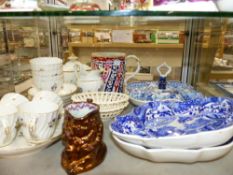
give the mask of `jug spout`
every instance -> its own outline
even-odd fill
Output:
[[[91,103],[87,102],[79,102],[81,103],[77,103],[71,104],[69,105],[66,110],[70,113],[71,116],[76,119],[80,119],[84,118],[88,116],[95,111],[99,110],[98,106],[95,105]]]

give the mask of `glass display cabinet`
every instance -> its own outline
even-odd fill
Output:
[[[98,51],[111,51],[124,52],[128,55],[133,54],[138,56],[142,63],[142,67],[141,71],[136,77],[137,79],[152,80],[158,78],[156,67],[164,61],[173,67],[169,79],[176,80],[180,80],[184,82],[188,82],[202,91],[206,93],[211,93],[215,81],[231,81],[232,77],[231,69],[232,69],[231,53],[232,41],[231,37],[232,31],[232,25],[231,18],[221,17],[203,17],[199,18],[185,17],[176,17],[179,15],[196,15],[191,13],[181,13],[173,14],[169,17],[166,13],[158,13],[154,12],[148,13],[142,11],[125,13],[121,12],[116,13],[110,12],[102,12],[87,15],[73,13],[74,16],[57,16],[63,13],[53,12],[47,17],[42,17],[47,14],[43,12],[31,13],[37,17],[24,17],[22,12],[22,17],[1,18],[2,35],[1,40],[3,41],[1,48],[3,54],[7,53],[13,57],[12,65],[16,71],[13,73],[14,77],[14,82],[17,84],[23,80],[30,78],[30,74],[29,59],[41,56],[58,56],[66,61],[68,56],[75,55],[79,58],[80,62],[88,64],[90,61],[91,53]],[[128,63],[128,70],[134,70],[134,63]],[[161,38],[166,34],[168,38]],[[144,36],[144,40],[139,38]],[[210,14],[206,13],[204,16]]]
[[[198,11],[178,10],[171,11],[166,9],[155,10],[151,9],[145,11],[135,10],[121,10],[117,9],[116,1],[113,2],[115,6],[112,10],[94,11],[67,11],[63,8],[50,11],[25,11],[9,12],[4,10],[0,12],[0,96],[13,91],[27,95],[28,90],[32,85],[32,75],[29,62],[32,58],[41,57],[58,57],[63,59],[63,63],[67,62],[69,57],[77,57],[81,63],[90,65],[92,52],[122,52],[128,55],[136,55],[140,60],[141,67],[140,71],[131,81],[139,81],[148,80],[155,81],[160,79],[156,67],[165,62],[172,68],[167,80],[175,80],[192,85],[198,91],[207,96],[216,96],[233,97],[233,10],[228,8],[231,2],[220,0],[215,3],[217,10],[208,11],[202,10]],[[232,162],[233,156],[232,151],[223,158],[208,162],[201,162],[190,164],[168,163],[156,163],[131,156],[117,146],[111,137],[109,129],[109,121],[104,121],[104,139],[108,149],[106,157],[103,163],[85,174],[148,174],[156,174],[179,175],[188,173],[194,175],[198,174],[225,175],[233,174]],[[60,140],[45,149],[50,144],[38,146],[34,149],[32,147],[19,151],[15,150],[5,151],[0,149],[0,168],[3,175],[29,174],[66,175],[60,164],[61,154],[63,146]],[[135,63],[130,61],[127,64],[126,77],[131,75],[136,68]],[[128,112],[132,107],[132,105],[123,112]],[[23,158],[17,158],[20,154]],[[49,6],[45,8],[51,10]]]

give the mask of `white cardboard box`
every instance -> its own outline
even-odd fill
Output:
[[[112,42],[115,43],[133,43],[133,30],[112,30]]]

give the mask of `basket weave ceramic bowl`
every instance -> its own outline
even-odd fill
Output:
[[[84,93],[73,94],[71,98],[73,102],[77,102],[86,101],[89,99],[93,100],[92,101],[100,106],[100,112],[102,120],[106,120],[112,118],[116,117],[115,116],[120,114],[129,103],[129,96],[125,94],[121,93],[113,92],[82,92]]]

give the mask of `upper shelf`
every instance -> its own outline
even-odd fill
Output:
[[[110,6],[107,1],[94,0],[92,2],[99,6],[103,11],[69,11],[72,4],[68,5],[56,3],[56,1],[47,1],[25,0],[11,0],[11,8],[4,9],[0,9],[0,17],[14,17],[45,16],[145,16],[178,17],[233,17],[233,5],[232,0],[201,0],[194,2],[190,0],[180,1],[168,1],[170,2],[158,5],[154,4],[155,1],[149,0],[145,4],[145,6],[137,6],[135,2],[134,6],[127,6],[127,2],[125,9],[141,9],[141,11],[137,10],[126,10],[108,11],[108,9],[120,9],[120,4],[116,5]],[[85,8],[89,9],[89,6],[84,6],[84,10]],[[80,4],[76,6],[80,7]],[[147,9],[149,11],[143,11]],[[85,2],[82,3],[85,4]]]
[[[69,43],[69,46],[72,47],[76,47],[89,48],[93,47],[94,48],[106,48],[104,47],[111,48],[115,48],[113,47],[122,48],[126,48],[124,47],[131,48],[178,48],[176,49],[181,48],[179,49],[183,48],[183,44],[164,44],[146,43],[92,43]]]
[[[148,11],[128,10],[120,10],[118,11],[14,11],[16,12],[10,11],[12,12],[6,11],[0,11],[0,17],[30,17],[30,16],[34,17],[55,16],[61,17],[66,16],[120,16],[148,16],[169,17],[233,17],[233,12],[209,12],[189,11]]]

